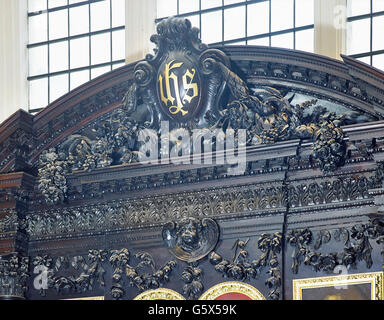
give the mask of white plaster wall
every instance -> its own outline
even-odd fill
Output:
[[[28,110],[28,94],[27,71],[28,61],[26,44],[28,32],[27,27],[27,0],[0,0],[0,123],[19,109],[23,109]]]

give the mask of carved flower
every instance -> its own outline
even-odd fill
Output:
[[[361,224],[358,225],[356,225],[351,228],[351,237],[358,240],[364,238],[365,226]]]
[[[181,278],[183,282],[188,283],[192,282],[193,278],[194,278],[192,274],[190,272],[186,271],[185,270],[182,274]]]
[[[126,271],[125,269],[126,275],[130,280],[132,280],[136,277],[138,276],[138,275],[135,269],[130,266],[126,266]]]
[[[115,299],[119,299],[124,295],[124,291],[121,286],[120,284],[117,284],[113,286],[111,290],[111,296]]]
[[[227,272],[228,277],[232,278],[236,280],[241,280],[245,277],[244,270],[243,266],[240,264],[229,264],[228,267],[226,274]]]
[[[229,264],[230,263],[226,260],[223,260],[215,266],[215,270],[217,271],[225,274],[228,268]]]
[[[255,278],[257,275],[257,271],[253,268],[251,264],[247,263],[244,263],[244,272],[246,277],[249,278]]]
[[[272,258],[271,260],[270,258],[269,264],[271,268],[274,268],[278,266],[279,264],[278,260],[276,259],[278,258]]]
[[[273,252],[278,253],[279,253],[281,249],[281,245],[282,235],[281,233],[275,233],[272,238],[271,241],[271,247]]]
[[[308,252],[306,256],[305,255],[304,264],[307,265],[311,265],[314,269],[316,271],[320,270],[321,259],[321,255],[320,253],[312,252]]]
[[[157,270],[159,271],[156,271],[153,275],[154,278],[158,280],[160,280],[164,278],[164,272],[161,270]]]
[[[322,257],[322,262],[323,270],[326,271],[333,271],[337,264],[336,258],[334,255],[330,254]]]
[[[356,260],[356,256],[353,248],[351,247],[347,248],[345,248],[344,251],[342,258],[342,264],[348,267],[349,266],[354,264]]]
[[[113,274],[112,278],[115,282],[119,282],[121,280],[122,274],[122,270],[120,268],[116,268]]]
[[[127,264],[129,260],[130,256],[128,249],[123,248],[125,249],[117,250],[113,250],[111,251],[112,255],[110,256],[109,261],[112,265],[121,267]]]

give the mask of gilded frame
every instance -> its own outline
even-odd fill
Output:
[[[328,287],[335,286],[343,286],[363,284],[371,283],[371,300],[383,300],[383,272],[374,272],[370,273],[366,273],[352,274],[333,276],[313,278],[299,279],[293,279],[293,300],[302,300],[303,296],[303,289],[311,289]]]
[[[133,300],[187,300],[182,295],[175,291],[170,289],[162,288],[157,288],[159,289],[148,290],[137,295]]]
[[[198,300],[214,300],[220,296],[227,293],[240,293],[248,296],[253,300],[266,300],[266,298],[254,287],[248,284],[241,282],[231,281],[227,281],[229,282],[224,282],[216,285],[212,287],[202,294]]]

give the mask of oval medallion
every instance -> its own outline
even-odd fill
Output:
[[[195,114],[200,104],[201,90],[201,83],[199,73],[195,63],[189,59],[186,55],[181,52],[170,54],[170,56],[160,65],[157,81],[157,90],[159,99],[164,113],[170,118],[182,122],[190,120]]]

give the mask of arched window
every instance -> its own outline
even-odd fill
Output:
[[[207,44],[218,45],[224,44],[260,45],[288,48],[313,52],[314,48],[314,0],[308,0],[185,0],[157,0],[157,21],[169,16],[187,17],[191,22],[193,26],[200,28],[202,41]]]
[[[380,69],[384,70],[384,39],[383,35],[384,25],[384,0],[347,0],[347,32],[348,36],[347,45],[347,54],[362,61]]]
[[[70,90],[108,71],[124,64],[125,54],[125,0],[28,0],[28,13],[29,35],[28,51],[29,57],[29,73],[28,77],[30,90],[29,97],[29,105],[30,111],[37,111],[33,109],[44,107]]]

